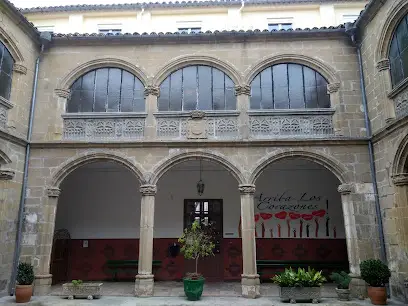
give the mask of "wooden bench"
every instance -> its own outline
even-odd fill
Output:
[[[112,273],[114,282],[115,281],[117,281],[117,274],[120,272],[132,270],[135,274],[136,275],[138,267],[138,260],[107,260],[106,265],[110,273]],[[160,267],[162,262],[158,260],[154,260],[152,261],[153,269],[156,268]]]
[[[258,274],[261,275],[263,274],[262,270],[269,269],[278,270],[282,270],[286,268],[298,269],[299,267],[307,269],[309,267],[319,271],[322,270],[324,274],[328,275],[327,274],[333,271],[344,271],[349,272],[349,266],[348,262],[333,262],[311,261],[296,261],[274,260],[257,260],[256,262]]]

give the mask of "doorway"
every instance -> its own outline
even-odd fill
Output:
[[[68,230],[64,229],[60,229],[55,231],[53,239],[53,244],[51,256],[51,262],[50,269],[52,276],[52,285],[67,281],[69,277],[68,273],[69,267],[69,259],[71,238]]]
[[[215,236],[215,247],[213,251],[214,255],[204,258],[199,258],[198,268],[198,272],[202,274],[208,281],[223,281],[223,256],[222,249],[223,227],[223,201],[220,199],[186,199],[184,202],[184,228],[190,227],[193,222],[197,220],[206,224],[212,223]],[[186,260],[185,269],[186,267],[186,272],[194,271],[195,267],[193,260]]]

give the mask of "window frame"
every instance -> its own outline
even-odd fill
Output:
[[[12,91],[13,75],[13,71],[15,63],[14,57],[3,42],[4,41],[0,41],[0,49],[2,49],[2,55],[0,58],[0,79],[1,81],[1,76],[3,73],[3,65],[4,57],[6,54],[9,58],[11,62],[10,72],[8,73],[4,72],[4,75],[6,75],[9,82],[7,83],[8,87],[6,92],[6,96],[0,95],[1,98],[6,100],[9,101],[11,96]]]
[[[113,24],[98,24],[98,33],[100,34],[111,35],[122,34],[123,29],[123,25],[121,24],[111,23]]]

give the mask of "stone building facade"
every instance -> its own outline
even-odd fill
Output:
[[[240,198],[242,241],[242,295],[251,298],[259,296],[259,277],[256,266],[254,203],[257,180],[267,167],[282,160],[302,159],[318,164],[329,170],[337,179],[343,213],[348,260],[355,295],[363,295],[365,286],[360,277],[359,264],[363,259],[380,257],[381,242],[370,163],[367,132],[364,117],[357,51],[344,27],[272,32],[230,32],[183,35],[166,34],[105,36],[73,35],[53,35],[51,42],[41,44],[39,35],[8,1],[2,1],[1,41],[14,57],[12,92],[9,101],[0,101],[7,109],[7,124],[0,130],[1,184],[1,236],[7,251],[1,256],[0,292],[6,293],[12,267],[18,223],[18,213],[23,176],[29,112],[36,57],[40,57],[32,133],[28,140],[31,146],[26,190],[20,259],[33,263],[36,274],[35,291],[39,294],[47,293],[52,281],[50,270],[57,207],[64,179],[81,167],[99,161],[111,161],[123,165],[139,179],[141,196],[140,207],[139,271],[136,277],[135,292],[137,296],[151,296],[155,285],[152,266],[156,191],[160,178],[177,165],[192,160],[203,160],[217,164],[228,171],[235,179]],[[357,21],[360,31],[368,106],[373,130],[377,180],[388,261],[393,273],[391,284],[394,296],[402,298],[402,282],[408,271],[406,266],[407,248],[407,137],[406,114],[396,115],[394,103],[406,103],[403,88],[391,93],[386,47],[395,27],[408,8],[407,1],[386,1],[381,7],[374,0]],[[330,107],[313,109],[251,110],[251,87],[255,78],[264,70],[280,64],[298,64],[316,71],[326,80]],[[234,87],[235,108],[226,110],[159,111],[158,101],[163,93],[163,82],[173,73],[189,66],[213,67],[230,78]],[[144,87],[144,111],[129,113],[66,112],[75,90],[75,82],[84,75],[99,68],[118,68],[135,75]],[[382,46],[377,46],[378,24],[385,22]]]

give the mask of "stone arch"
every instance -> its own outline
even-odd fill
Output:
[[[103,68],[107,67],[118,68],[125,70],[134,75],[142,82],[145,87],[148,85],[148,77],[142,68],[127,61],[123,59],[106,57],[106,58],[95,59],[81,64],[67,74],[60,82],[57,89],[69,90],[73,83],[80,77],[88,72],[98,68]]]
[[[240,170],[231,162],[225,157],[219,154],[203,152],[201,151],[196,151],[194,152],[186,152],[169,157],[160,163],[153,169],[151,178],[149,179],[150,183],[154,185],[158,183],[159,179],[168,171],[174,166],[186,161],[190,160],[201,159],[217,163],[230,172],[240,185],[241,184],[245,183],[245,179]]]
[[[318,59],[303,55],[297,54],[281,54],[270,57],[266,57],[256,64],[251,67],[244,78],[244,83],[250,85],[253,80],[260,72],[269,67],[275,65],[283,63],[291,63],[300,64],[308,67],[318,72],[325,78],[326,78],[329,84],[335,83],[339,83],[340,79],[334,69],[325,63]]]
[[[326,155],[320,152],[319,153],[308,151],[285,151],[277,154],[273,153],[262,158],[255,166],[251,172],[251,175],[249,181],[250,184],[255,184],[259,177],[268,166],[280,160],[288,158],[299,158],[308,160],[316,163],[323,166],[331,172],[337,177],[341,184],[350,183],[351,181],[350,174],[348,170],[338,161],[333,158]]]
[[[408,159],[408,135],[406,135],[402,140],[399,145],[396,152],[393,163],[392,168],[392,175],[398,175],[396,174],[406,173],[407,169]]]
[[[153,86],[158,86],[173,72],[184,67],[192,65],[205,65],[213,67],[219,69],[232,79],[235,85],[241,85],[242,77],[236,68],[231,64],[218,58],[202,55],[189,55],[179,57],[169,62],[157,72],[153,80]]]
[[[388,59],[388,56],[390,44],[394,31],[401,20],[408,12],[408,0],[401,0],[392,6],[386,14],[386,18],[383,23],[379,28],[382,29],[379,37],[376,49],[375,56],[375,62],[378,62],[383,59]]]
[[[77,156],[68,160],[59,167],[54,173],[50,182],[50,186],[54,188],[59,188],[60,185],[67,176],[75,170],[87,164],[98,161],[113,161],[118,163],[122,165],[132,172],[138,179],[141,184],[145,183],[144,177],[142,172],[133,162],[126,158],[115,154],[110,153],[98,152],[91,152],[93,153],[88,153],[81,156]]]
[[[15,62],[16,63],[21,64],[24,62],[24,58],[18,47],[16,42],[13,39],[7,32],[6,30],[1,27],[0,28],[0,38],[1,42],[5,45],[12,56]]]

